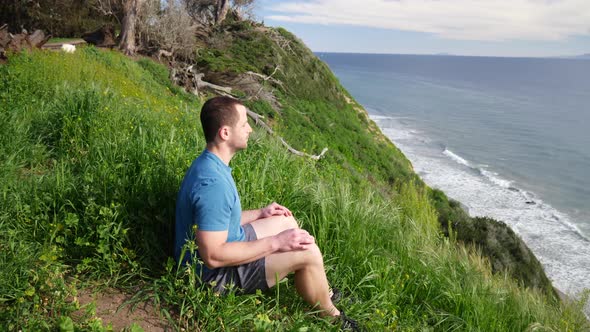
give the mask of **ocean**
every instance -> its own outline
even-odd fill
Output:
[[[367,111],[380,128],[411,161],[415,170],[428,185],[441,189],[449,196],[464,204],[472,216],[488,216],[505,222],[522,238],[542,263],[554,286],[570,296],[578,296],[583,289],[590,289],[590,60],[550,58],[519,58],[326,53],[316,53],[330,67],[342,84]]]

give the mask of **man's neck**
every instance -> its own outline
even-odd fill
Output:
[[[218,157],[228,166],[235,153],[225,146],[208,143],[206,147],[208,151],[214,154]]]

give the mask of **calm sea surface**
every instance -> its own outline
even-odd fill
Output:
[[[367,110],[373,119],[411,161],[416,171],[431,186],[439,188],[468,207],[470,214],[490,216],[505,222],[522,237],[543,264],[549,276],[557,288],[571,295],[576,295],[585,288],[590,288],[590,60],[519,58],[318,53],[319,57],[326,62],[347,89]]]

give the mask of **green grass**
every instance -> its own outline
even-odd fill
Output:
[[[186,169],[205,146],[197,116],[201,102],[175,88],[166,81],[165,69],[145,59],[135,63],[119,54],[88,47],[74,54],[36,52],[14,56],[0,70],[0,325],[10,330],[55,330],[68,325],[70,316],[80,305],[71,299],[82,287],[115,287],[136,293],[135,301],[153,300],[176,329],[213,331],[230,330],[322,331],[338,329],[313,314],[297,296],[291,279],[266,294],[219,297],[195,285],[197,278],[190,268],[177,268],[171,257],[176,192]],[[258,130],[252,137],[249,148],[236,156],[232,166],[244,209],[260,207],[275,200],[289,207],[315,237],[324,254],[327,272],[332,284],[358,299],[345,310],[371,330],[510,331],[581,331],[589,328],[577,305],[562,305],[533,290],[525,290],[503,275],[491,275],[489,264],[475,252],[440,234],[437,214],[424,187],[411,181],[396,181],[391,195],[385,195],[375,183],[385,185],[391,181],[377,163],[385,163],[398,154],[394,149],[381,158],[377,150],[368,150],[369,156],[357,153],[362,144],[370,145],[368,130],[344,112],[328,116],[327,100],[303,101],[286,107],[315,114],[314,123],[337,121],[335,127],[363,133],[356,142],[333,131],[335,143],[318,136],[307,143],[310,150],[330,143],[331,149],[342,152],[318,163],[292,156],[277,141]],[[319,127],[308,128],[308,121],[285,111],[285,119],[278,124],[297,143],[297,135],[312,135]],[[71,318],[76,330],[107,330],[92,312]],[[393,178],[413,179],[402,159]],[[253,105],[261,110],[269,109],[263,104]]]

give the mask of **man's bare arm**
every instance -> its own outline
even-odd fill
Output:
[[[227,238],[227,231],[197,231],[196,238],[199,251],[201,258],[207,267],[212,268],[217,268],[227,266],[233,266],[248,263],[277,252],[282,252],[300,250],[307,250],[316,240],[306,231],[302,229],[290,229],[273,236],[267,237],[254,241],[226,242]]]
[[[243,225],[250,223],[253,221],[260,219],[262,214],[262,209],[255,209],[257,210],[252,210],[242,211],[241,217],[240,224]]]

